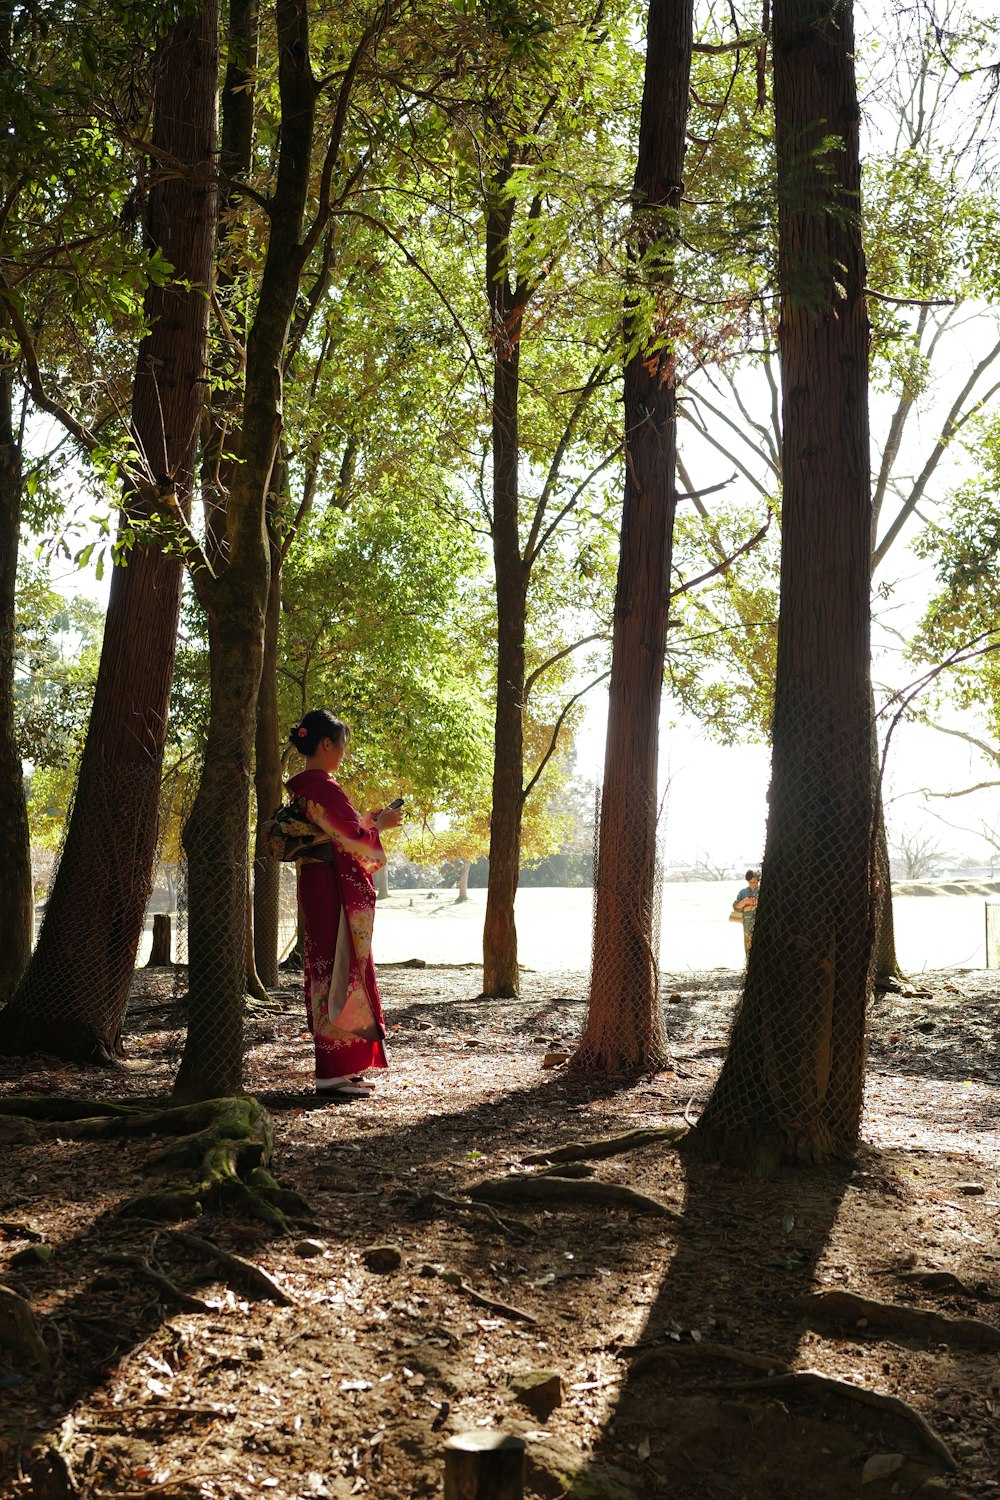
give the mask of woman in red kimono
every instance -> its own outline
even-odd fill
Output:
[[[366,1097],[375,1085],[363,1078],[364,1069],[386,1067],[383,1015],[371,952],[375,897],[371,876],[386,863],[379,832],[400,825],[403,813],[397,808],[382,808],[360,816],[334,778],[347,750],[348,726],[325,710],[312,710],[290,732],[289,741],[305,759],[305,768],[286,783],[290,794],[304,803],[306,816],[329,836],[331,857],[300,860],[298,893],[305,931],[305,989],[308,1026],[315,1043],[317,1092],[344,1097]]]

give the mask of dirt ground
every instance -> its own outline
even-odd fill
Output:
[[[874,1003],[864,1143],[850,1168],[753,1181],[657,1142],[577,1168],[593,1178],[549,1175],[540,1200],[501,1203],[466,1196],[477,1181],[542,1177],[546,1165],[524,1159],[561,1145],[695,1118],[720,1064],[740,976],[724,970],[663,980],[671,1066],[618,1089],[544,1062],[580,1032],[586,983],[580,973],[528,975],[519,1002],[478,1001],[478,968],[385,967],[380,972],[390,1032],[391,1068],[371,1100],[316,1106],[298,982],[289,979],[275,1011],[253,1013],[246,1083],[275,1119],[275,1175],[309,1199],[317,1227],[278,1237],[261,1224],[209,1213],[180,1227],[267,1270],[279,1297],[260,1295],[166,1226],[118,1216],[147,1180],[155,1142],[33,1141],[0,1118],[0,1280],[31,1303],[52,1363],[48,1374],[5,1364],[0,1309],[0,1496],[6,1497],[376,1497],[399,1500],[442,1494],[445,1440],[454,1433],[495,1428],[527,1441],[527,1496],[604,1500],[870,1500],[998,1495],[1000,1380],[1000,1045],[995,972],[928,975],[930,996],[885,996]],[[127,1026],[130,1061],[116,1073],[52,1065],[42,1058],[0,1063],[0,1100],[15,1093],[165,1102],[181,1045],[180,981],[172,970],[140,973]],[[593,1179],[628,1186],[658,1201],[660,1212],[580,1200],[575,1191]],[[880,1305],[839,1309],[798,1300],[814,1293],[855,1293]]]

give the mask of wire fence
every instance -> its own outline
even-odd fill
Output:
[[[889,911],[890,871],[878,829],[878,773],[874,760],[857,754],[865,719],[851,717],[814,689],[795,707],[786,706],[783,733],[775,734],[767,841],[743,992],[733,1022],[723,1069],[702,1123],[732,1138],[771,1139],[783,1155],[820,1156],[856,1139],[861,1117],[866,1044],[866,1019],[881,925]]]

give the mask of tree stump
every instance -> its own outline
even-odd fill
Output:
[[[169,914],[163,913],[154,914],[153,922],[152,945],[147,967],[161,967],[170,966],[172,962],[171,953],[171,919]]]
[[[451,1437],[445,1444],[444,1500],[524,1500],[525,1441],[521,1438],[487,1429],[478,1429]]]

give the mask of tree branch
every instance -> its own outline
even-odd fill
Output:
[[[686,582],[676,589],[670,591],[668,598],[672,600],[714,577],[725,573],[740,556],[744,555],[758,545],[767,534],[773,514],[769,511],[766,521],[761,528],[732,554],[724,558],[718,565],[704,573]]]
[[[948,444],[958,430],[980,410],[1000,386],[996,384],[965,413],[961,410],[979,379],[1000,355],[1000,340],[975,367],[951,407],[933,449],[909,494],[873,555],[872,572],[878,567],[905,523],[920,501],[926,486]]]
[[[576,703],[587,693],[610,676],[610,668],[594,679],[567,701],[554,726],[550,743],[535,772],[524,788],[522,794],[522,801],[526,800],[539,779],[546,765],[556,749],[561,728],[568,714]]]
[[[564,659],[573,652],[583,646],[599,640],[608,641],[608,635],[603,632],[597,632],[574,642],[559,651],[549,658],[527,676],[524,686],[524,700],[527,701],[533,686],[542,675],[559,661]]]

